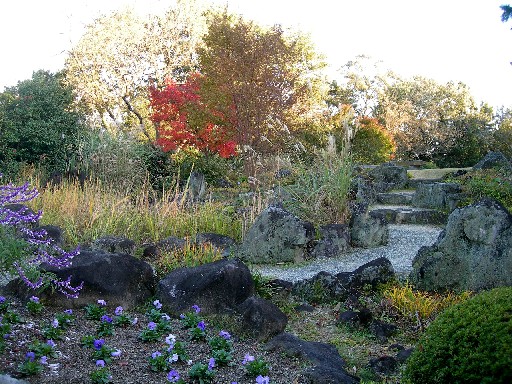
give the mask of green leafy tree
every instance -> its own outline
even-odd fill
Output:
[[[296,127],[300,125],[301,118],[307,115],[314,105],[320,104],[322,80],[318,71],[324,65],[321,59],[315,52],[309,40],[301,33],[286,33],[279,24],[269,28],[261,27],[238,16],[230,15],[226,10],[222,12],[210,12],[208,19],[208,32],[204,38],[204,46],[199,49],[200,72],[206,77],[201,92],[204,101],[234,122],[236,131],[236,141],[242,145],[248,145],[259,153],[275,151]]]
[[[384,126],[380,124],[377,119],[363,117],[358,120],[358,127],[354,136],[351,147],[353,160],[357,162],[371,164],[377,164],[389,161],[394,157],[394,153],[396,149],[392,136],[386,130]]]
[[[42,70],[33,73],[32,79],[19,82],[16,86],[8,88],[0,95],[0,169],[5,173],[15,174],[21,164],[36,165],[44,167],[48,172],[55,171],[62,172],[69,168],[75,151],[77,135],[81,128],[80,115],[72,111],[74,96],[71,88],[62,84],[62,73],[53,74]]]
[[[394,137],[397,145],[397,157],[401,159],[418,159],[430,161],[446,154],[461,136],[461,128],[469,117],[478,111],[466,85],[462,83],[449,82],[445,84],[439,84],[431,79],[417,76],[409,80],[398,80],[387,85],[379,97],[379,103],[377,116],[385,122],[386,128]]]
[[[197,66],[195,51],[200,41],[204,26],[201,9],[194,0],[178,0],[176,6],[161,15],[150,15],[144,18],[127,9],[99,18],[89,26],[79,42],[71,51],[65,63],[67,81],[77,89],[79,103],[94,121],[111,130],[138,130],[148,138],[154,139],[153,125],[149,120],[149,110],[148,86],[153,82],[162,82],[167,78],[182,79],[189,71]]]

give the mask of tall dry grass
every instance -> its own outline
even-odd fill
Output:
[[[202,232],[211,232],[227,235],[238,240],[242,237],[242,222],[224,213],[224,206],[218,202],[208,202],[194,205],[186,204],[178,198],[175,190],[165,191],[158,199],[148,186],[144,185],[138,192],[124,192],[98,181],[89,180],[81,187],[77,182],[65,182],[59,185],[51,186],[41,189],[37,179],[31,182],[40,189],[41,195],[30,203],[31,209],[44,211],[42,224],[57,225],[64,229],[66,242],[70,245],[83,244],[105,235],[124,236],[140,244],[161,239],[170,236],[187,237]]]

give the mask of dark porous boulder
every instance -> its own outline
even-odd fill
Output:
[[[123,253],[133,255],[135,247],[135,243],[134,241],[122,236],[105,236],[98,238],[92,242],[90,248],[94,250],[102,250],[106,252],[115,253]]]
[[[410,278],[417,288],[430,291],[440,291],[449,290],[462,291],[466,290],[477,291],[503,286],[512,286],[512,217],[508,211],[496,201],[485,199],[474,204],[456,210],[450,214],[447,225],[434,245],[420,248],[413,262],[413,268]]]
[[[359,289],[368,286],[374,289],[380,284],[384,284],[391,281],[396,278],[395,272],[391,262],[386,257],[381,257],[364,264],[351,273],[349,280],[350,287],[353,289]],[[344,275],[340,275],[341,279]]]
[[[462,190],[460,185],[456,183],[445,183],[437,182],[435,183],[423,183],[419,184],[413,196],[412,204],[417,207],[450,211],[454,210],[462,197]]]
[[[225,257],[229,256],[230,252],[230,248],[235,245],[235,240],[228,236],[218,234],[214,233],[198,233],[195,238],[195,243],[201,245],[209,245],[220,251],[223,255]]]
[[[335,300],[342,301],[352,295],[358,295],[359,292],[367,287],[376,288],[378,284],[382,284],[393,280],[396,278],[392,264],[387,258],[382,257],[371,261],[363,265],[352,272],[343,272],[333,275],[325,271],[321,271],[311,278],[302,280],[295,283],[292,290],[292,294],[306,301],[316,303],[323,303]]]
[[[398,362],[398,363],[402,364],[406,362],[407,360],[411,355],[414,351],[414,348],[409,348],[407,349],[403,349],[399,351],[398,352],[395,357]]]
[[[493,152],[491,151],[486,154],[477,164],[472,167],[476,170],[483,169],[498,168],[502,168],[509,171],[512,171],[512,164],[506,157],[503,153],[499,152]]]
[[[292,290],[292,294],[310,303],[324,303],[332,301],[333,299],[337,297],[338,287],[339,283],[336,276],[324,271],[321,271],[309,279],[305,279],[295,283]]]
[[[297,217],[289,212],[279,207],[274,206],[270,206],[259,215],[248,231],[243,242],[238,249],[238,254],[242,259],[253,263],[260,264],[268,263],[271,264],[303,261],[308,255],[308,247],[314,238],[314,228],[312,224],[301,220]]]
[[[390,163],[386,163],[372,169],[369,173],[370,176],[373,180],[374,187],[377,192],[387,192],[393,189],[402,189],[406,186],[408,182],[407,169],[403,167]]]
[[[60,246],[63,244],[64,238],[64,233],[61,227],[53,225],[44,225],[36,228],[36,230],[44,230],[46,233],[46,238],[51,239],[53,243]]]
[[[120,305],[126,308],[132,308],[143,303],[154,295],[156,283],[156,278],[152,267],[147,263],[127,254],[111,253],[98,250],[83,250],[73,258],[71,266],[59,269],[44,265],[45,270],[55,273],[60,279],[65,280],[71,275],[71,285],[75,286],[83,282],[83,287],[77,299],[66,299],[61,295],[53,294],[46,298],[49,303],[56,306],[77,307],[96,302],[99,298],[105,300],[113,307]]]
[[[398,367],[398,362],[395,357],[389,356],[381,356],[381,357],[370,360],[368,365],[373,372],[380,376],[387,376],[395,373]]]
[[[187,243],[184,239],[171,236],[157,242],[153,244],[146,244],[143,250],[143,258],[154,259],[160,257],[164,253],[175,252],[173,251],[184,249]]]
[[[344,224],[331,224],[320,227],[321,238],[317,243],[311,253],[314,258],[329,258],[339,256],[347,251],[350,247],[350,228]]]
[[[386,342],[388,338],[394,335],[398,332],[398,328],[395,324],[387,323],[377,319],[374,319],[370,324],[368,330],[381,342]]]
[[[251,296],[245,300],[242,304],[237,307],[237,311],[242,315],[243,327],[246,332],[251,336],[259,340],[267,340],[272,337],[283,332],[288,322],[288,318],[276,305],[271,302],[261,298]]]
[[[254,294],[254,284],[250,271],[244,263],[237,259],[224,259],[196,267],[186,268],[179,268],[172,271],[158,283],[156,296],[170,312],[177,315],[190,309],[192,305],[199,305],[204,313],[221,313],[232,312],[249,297]]]
[[[386,220],[369,212],[367,203],[359,203],[353,206],[350,224],[350,237],[351,245],[355,247],[370,248],[388,244],[389,234]]]
[[[273,338],[265,345],[265,349],[272,351],[278,351],[288,356],[301,358],[306,360],[314,366],[305,370],[300,374],[309,381],[306,383],[313,383],[317,384],[324,383],[358,383],[359,379],[350,375],[345,369],[346,365],[345,361],[342,359],[334,345],[324,343],[304,341],[293,335],[288,333],[281,333]]]

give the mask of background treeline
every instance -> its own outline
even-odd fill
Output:
[[[201,170],[211,182],[226,178],[233,171],[251,178],[263,156],[276,154],[306,163],[314,158],[315,151],[330,144],[351,153],[355,162],[374,164],[391,160],[423,160],[440,167],[472,166],[489,150],[498,150],[512,157],[512,110],[504,107],[495,110],[485,103],[477,105],[465,84],[452,82],[441,84],[421,76],[405,79],[390,71],[381,69],[373,60],[362,55],[342,66],[338,80],[328,79],[323,72],[325,64],[306,34],[279,26],[265,27],[221,9],[201,9],[193,0],[182,1],[162,14],[141,16],[126,9],[96,19],[69,53],[63,69],[56,74],[41,70],[0,94],[0,168],[7,177],[15,177],[28,168],[36,168],[46,178],[67,172],[86,175],[129,188],[148,182],[156,189],[171,185],[177,174],[185,178],[192,168]]]

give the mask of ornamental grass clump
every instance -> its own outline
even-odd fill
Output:
[[[512,382],[512,287],[503,287],[480,293],[462,303],[452,306],[439,315],[430,325],[420,339],[412,355],[408,360],[404,375],[405,383],[419,384],[450,383],[474,383],[503,384]]]
[[[31,189],[28,183],[18,186],[12,184],[0,185],[0,245],[0,273],[7,275],[19,275],[20,279],[30,288],[34,290],[42,290],[50,288],[59,292],[70,298],[77,298],[83,284],[73,287],[71,283],[71,275],[65,280],[60,280],[52,273],[42,271],[39,267],[43,263],[56,268],[68,267],[75,256],[79,254],[79,248],[69,252],[64,251],[50,238],[45,230],[35,228],[42,215],[42,211],[35,213],[21,204],[32,200],[40,194],[35,188]]]

